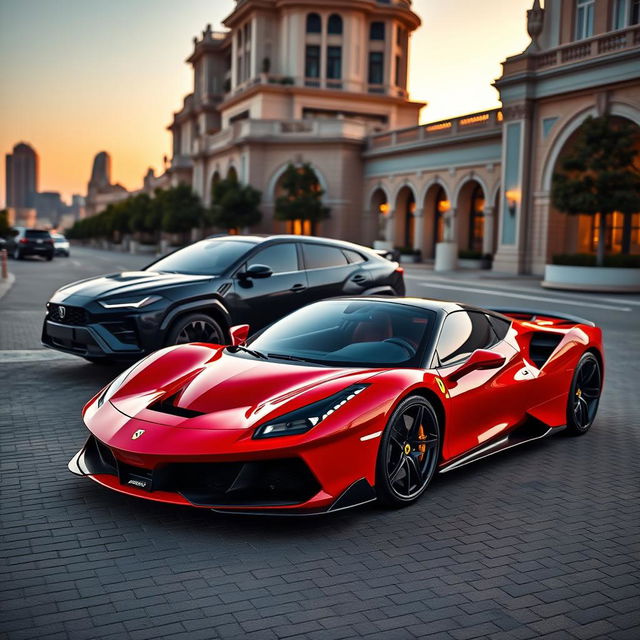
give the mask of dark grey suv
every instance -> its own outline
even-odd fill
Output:
[[[49,301],[42,331],[42,343],[49,347],[81,356],[92,361],[108,359],[134,359],[166,345],[197,341],[217,343],[229,341],[229,327],[238,324],[249,324],[254,332],[308,303],[339,295],[404,295],[405,291],[402,268],[365,247],[345,242],[314,237],[281,235],[277,236],[223,236],[206,239],[161,258],[141,271],[110,274],[73,283],[59,289]]]
[[[7,239],[6,248],[9,255],[18,260],[29,255],[40,255],[48,260],[52,260],[54,255],[54,243],[49,230],[31,228],[15,227],[12,234]]]

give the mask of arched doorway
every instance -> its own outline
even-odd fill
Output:
[[[319,223],[308,219],[301,218],[292,220],[275,220],[277,228],[285,233],[296,235],[317,235]],[[277,209],[278,199],[284,196],[291,198],[295,198],[297,194],[292,194],[285,186],[287,179],[287,168],[280,176],[275,183],[273,200]],[[323,190],[317,174],[308,164],[295,167],[300,174],[308,170],[311,175],[311,179],[309,183],[309,189],[313,192],[323,194]],[[304,196],[304,194],[298,194],[298,196]]]
[[[405,184],[399,191],[396,197],[396,202],[394,210],[394,214],[396,222],[395,237],[395,244],[406,249],[414,249],[416,200],[413,189],[409,186]]]
[[[600,236],[600,216],[586,214],[570,215],[555,209],[552,196],[549,205],[549,221],[547,231],[547,260],[558,254],[596,254]],[[640,211],[627,214],[617,211],[606,215],[605,250],[607,254],[640,254]],[[635,148],[638,152],[635,159],[636,170],[640,172],[640,126],[628,119],[621,116],[611,116],[609,121],[612,128],[629,127]],[[582,135],[584,125],[579,125],[564,142],[552,168],[551,176],[561,169],[563,161],[571,154]]]
[[[441,184],[435,183],[430,186],[425,194],[424,207],[425,222],[424,225],[424,247],[423,256],[427,259],[433,259],[435,256],[435,245],[444,240],[444,215],[450,208],[450,201],[446,190]]]
[[[479,256],[482,254],[485,228],[485,193],[481,184],[476,179],[470,179],[459,190],[456,206],[456,214],[458,218],[458,244],[461,251],[471,252]]]
[[[236,169],[233,165],[228,168],[226,179],[238,181],[238,174]]]
[[[209,191],[210,195],[211,203],[215,203],[216,189],[217,185],[221,182],[221,175],[217,169],[213,174],[211,178],[210,185],[210,189]]]

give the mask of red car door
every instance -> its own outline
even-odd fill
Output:
[[[491,441],[507,431],[524,418],[525,405],[522,393],[525,389],[519,386],[514,388],[515,381],[527,382],[532,376],[518,351],[498,334],[484,313],[472,311],[455,311],[448,315],[444,322],[437,346],[438,371],[444,382],[450,397],[443,454],[444,460],[449,460]],[[449,377],[461,368],[476,349],[487,349],[504,356],[504,365],[491,369],[469,371],[454,381]]]

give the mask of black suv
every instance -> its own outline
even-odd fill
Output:
[[[108,359],[131,360],[167,345],[191,342],[228,343],[230,326],[248,323],[254,332],[308,303],[338,295],[404,295],[405,289],[402,268],[365,247],[345,242],[314,237],[281,235],[277,236],[223,236],[206,239],[161,258],[141,271],[110,274],[73,283],[59,289],[48,302],[41,340],[45,346],[81,356],[91,361]]]
[[[16,227],[8,239],[6,248],[9,255],[18,260],[29,255],[39,255],[44,257],[48,260],[52,260],[54,256],[54,243],[51,235],[49,231],[42,229]]]

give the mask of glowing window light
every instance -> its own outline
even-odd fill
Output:
[[[485,113],[479,115],[467,117],[460,120],[459,123],[462,126],[472,125],[487,121],[489,118],[489,113]]]

